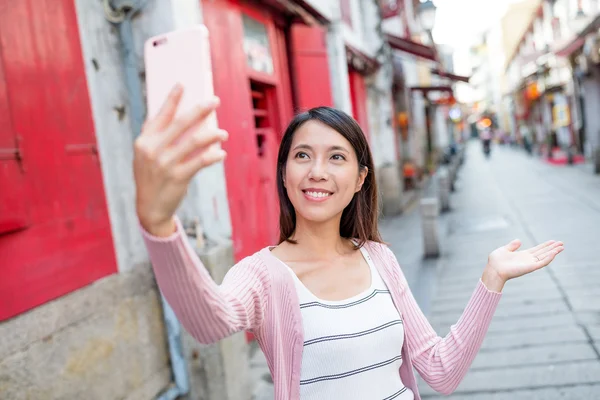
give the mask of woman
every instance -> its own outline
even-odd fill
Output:
[[[185,328],[201,343],[212,343],[241,330],[252,331],[265,355],[273,378],[276,400],[303,399],[420,399],[414,374],[413,366],[430,386],[441,393],[451,393],[463,379],[484,338],[505,282],[548,265],[563,248],[562,242],[549,241],[526,251],[517,251],[521,243],[514,241],[492,252],[463,315],[445,338],[438,337],[418,307],[394,255],[381,241],[377,227],[377,192],[372,158],[365,137],[357,123],[344,113],[328,108],[317,108],[296,116],[285,133],[280,146],[277,168],[281,231],[280,242],[242,260],[229,271],[222,285],[216,285],[193,251],[175,214],[191,179],[200,169],[223,159],[226,154],[214,144],[227,139],[226,131],[202,128],[202,122],[217,106],[218,101],[174,119],[182,89],[176,87],[159,114],[147,122],[135,146],[134,168],[137,191],[137,212],[159,286]]]

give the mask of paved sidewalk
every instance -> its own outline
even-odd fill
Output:
[[[424,399],[440,398],[469,400],[600,399],[600,264],[598,260],[598,240],[600,236],[600,177],[588,174],[581,168],[549,166],[516,150],[494,147],[490,161],[484,159],[477,142],[469,146],[466,163],[460,173],[457,192],[452,197],[453,210],[449,215],[449,234],[445,241],[443,259],[440,265],[430,320],[440,335],[445,335],[460,315],[482,271],[489,252],[515,238],[522,239],[525,248],[548,239],[559,239],[565,242],[566,250],[549,268],[509,282],[482,348],[466,378],[451,397],[441,397],[421,381],[420,389]]]

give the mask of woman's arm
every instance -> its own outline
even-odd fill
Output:
[[[515,240],[495,250],[490,255],[481,279],[477,285],[462,315],[446,337],[442,338],[437,335],[423,314],[415,300],[393,253],[386,247],[388,256],[404,287],[399,306],[404,313],[407,349],[419,374],[433,389],[444,394],[450,394],[456,389],[466,374],[484,339],[501,296],[500,292],[507,281],[532,272],[546,266],[553,261],[556,256],[564,250],[563,242],[551,240],[526,250],[517,251],[521,245],[521,241]]]
[[[458,386],[466,374],[471,364],[480,348],[502,294],[488,290],[481,280],[477,285],[475,290],[462,315],[456,324],[452,326],[447,336],[443,338],[438,336],[424,315],[416,302],[394,255],[391,250],[387,249],[389,259],[393,264],[394,269],[399,273],[404,289],[401,296],[399,307],[403,313],[405,336],[406,340],[405,345],[415,367],[422,378],[435,390],[446,395],[452,393]]]
[[[242,330],[256,330],[262,323],[270,286],[268,271],[257,257],[246,258],[229,270],[220,286],[215,283],[188,241],[180,221],[175,218],[176,228],[174,233],[166,237],[153,236],[142,228],[143,235],[150,257],[159,287],[165,298],[186,330],[201,343],[212,343]]]

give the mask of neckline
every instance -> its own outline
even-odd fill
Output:
[[[274,255],[272,254],[271,249],[276,246],[270,246],[264,249],[280,264],[287,269],[292,276],[298,288],[299,288],[315,301],[323,304],[332,305],[341,305],[361,299],[371,293],[375,290],[376,282],[375,284],[377,271],[367,251],[364,246],[359,248],[361,254],[369,267],[371,280],[369,287],[357,294],[345,299],[339,300],[329,300],[323,299],[314,294],[310,289],[308,289],[298,277],[291,267]]]

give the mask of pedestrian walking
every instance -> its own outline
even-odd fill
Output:
[[[231,268],[220,287],[214,282],[191,247],[175,214],[191,179],[199,170],[224,158],[226,154],[215,145],[227,138],[226,131],[204,128],[202,123],[216,108],[219,101],[174,118],[182,90],[176,87],[156,117],[147,121],[135,145],[134,168],[138,217],[160,289],[185,328],[201,343],[213,343],[236,332],[247,330],[253,332],[267,360],[273,378],[276,400],[348,399],[420,399],[413,367],[432,388],[442,393],[451,393],[462,380],[482,343],[506,282],[546,266],[564,249],[561,242],[549,241],[527,250],[519,251],[520,242],[516,240],[491,252],[486,265],[463,314],[444,339],[437,335],[417,305],[395,256],[381,240],[378,230],[377,191],[373,161],[366,139],[358,124],[343,112],[327,107],[315,108],[297,115],[288,126],[280,145],[277,168],[281,236],[278,245],[268,247],[244,259]]]

